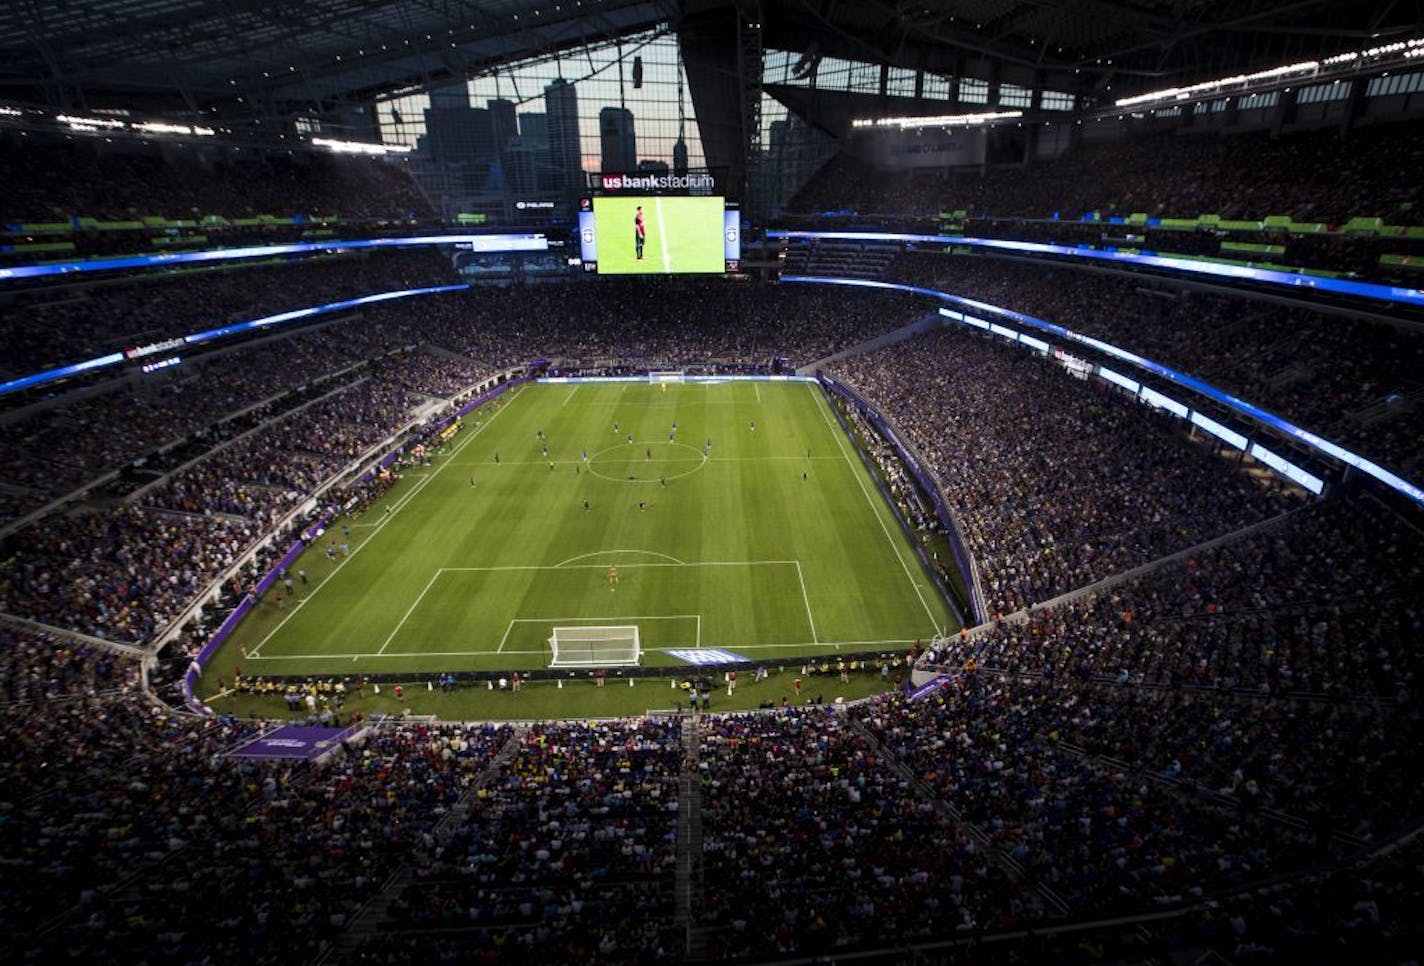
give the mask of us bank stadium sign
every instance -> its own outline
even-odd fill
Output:
[[[623,193],[713,195],[716,188],[715,179],[710,171],[700,170],[681,174],[654,172],[604,172],[590,175],[590,186],[595,193],[606,195]]]

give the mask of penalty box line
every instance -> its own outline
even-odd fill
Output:
[[[362,656],[378,657],[385,656],[385,651],[439,578],[446,573],[479,572],[508,572],[581,569],[606,570],[610,566],[604,563],[590,564],[561,563],[552,565],[512,565],[473,567],[439,567],[435,572],[375,654],[352,655],[353,661]],[[617,564],[620,569],[635,569],[681,567],[734,567],[773,566],[794,567],[802,595],[813,643],[819,643],[814,620],[799,560],[765,560],[757,561],[652,562]],[[556,620],[561,618],[517,618],[510,621],[495,653],[502,654],[514,624],[521,621],[530,622]],[[701,639],[700,615],[670,615],[680,619],[697,617],[697,640]],[[629,620],[665,618],[655,616],[624,618]]]
[[[292,654],[274,657],[264,656],[259,657],[249,656],[249,661],[327,660],[362,659],[372,658],[416,660],[435,657],[494,657],[496,653],[486,650],[467,650],[463,651],[426,651],[415,653],[389,653],[385,654],[357,653]],[[774,644],[761,644],[738,642],[702,645],[701,649],[717,649],[743,651],[855,647],[875,647],[893,645],[906,645],[914,643],[916,639],[899,639],[860,640],[805,642]],[[503,656],[547,655],[547,649],[532,650],[509,650],[502,652]],[[667,648],[649,648],[648,651],[666,652]],[[668,665],[669,670],[677,669],[679,665]]]

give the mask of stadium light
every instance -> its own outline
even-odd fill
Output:
[[[997,112],[986,112],[956,115],[891,117],[872,119],[860,119],[851,121],[854,128],[895,127],[902,130],[932,127],[955,126],[969,126],[1019,118],[1024,115],[1021,110]]]
[[[1179,101],[1262,82],[1289,76],[1315,74],[1323,68],[1356,67],[1367,61],[1397,54],[1407,59],[1424,56],[1424,37],[1376,46],[1360,51],[1337,54],[1318,61],[1311,60],[1203,82],[1187,86],[1167,88],[1116,100],[1115,107],[1123,107],[1167,101]]]
[[[375,155],[384,155],[394,153],[406,153],[411,150],[410,146],[391,144],[380,144],[365,142],[358,142],[324,138],[313,138],[311,142],[314,146],[323,147],[337,153],[345,153]]]
[[[1317,71],[1322,63],[1318,61],[1303,61],[1248,74],[1236,75],[1178,88],[1168,88],[1116,100],[1114,106],[1125,107],[1165,100],[1185,100],[1200,94],[1207,94],[1226,89],[1295,74],[1303,74]]]
[[[1416,38],[1408,41],[1393,42],[1361,51],[1341,54],[1325,58],[1321,63],[1330,66],[1383,56],[1404,51],[1406,57],[1414,57],[1424,55],[1424,38]]]

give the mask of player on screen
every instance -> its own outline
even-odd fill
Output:
[[[609,566],[607,573],[607,577],[610,588],[611,591],[616,589],[619,577],[617,566]]]
[[[646,237],[646,229],[643,210],[643,206],[637,206],[634,220],[635,232],[635,237],[636,257],[638,261],[644,259],[644,248]]]

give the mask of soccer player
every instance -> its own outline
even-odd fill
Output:
[[[643,260],[644,256],[644,249],[646,237],[646,229],[644,215],[642,206],[637,206],[634,220],[636,256],[637,260]]]
[[[615,590],[619,579],[619,574],[616,566],[609,566],[607,573],[607,577],[611,591]]]
[[[749,428],[752,433],[755,429],[755,422],[753,419],[749,424]]]
[[[646,501],[639,501],[638,506],[639,511],[646,511]]]
[[[585,498],[583,501],[583,507],[586,512],[590,509],[590,505],[588,499]]]

